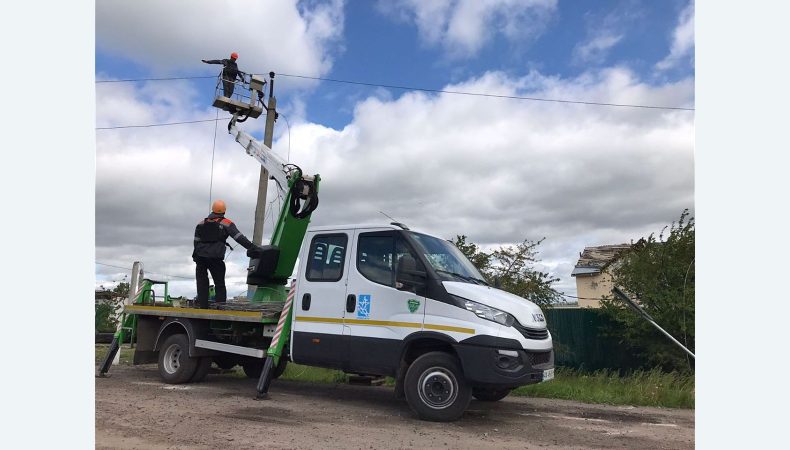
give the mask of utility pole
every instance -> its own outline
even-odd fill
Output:
[[[253,238],[253,243],[261,246],[262,242],[266,203],[269,175],[268,171],[262,166],[260,172],[258,193],[255,214]],[[276,115],[276,99],[273,94],[274,72],[270,72],[269,95],[266,118],[264,138],[264,144],[270,148],[272,147],[273,134]]]
[[[252,242],[256,245],[262,245],[263,231],[265,217],[266,201],[268,188],[269,172],[262,166],[260,170],[258,193],[255,214],[253,236]],[[276,99],[273,93],[273,89],[275,73],[273,71],[268,73],[270,77],[269,84],[269,97],[267,109],[264,138],[264,144],[270,148],[272,147],[275,120],[276,118]],[[256,286],[248,284],[247,297],[248,301],[253,298],[255,292]]]

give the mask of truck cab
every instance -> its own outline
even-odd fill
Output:
[[[480,400],[494,401],[505,397],[512,388],[548,380],[554,377],[554,357],[551,336],[540,308],[525,299],[489,286],[477,269],[452,243],[396,224],[386,225],[348,225],[315,227],[308,229],[301,252],[292,316],[290,359],[296,363],[339,369],[349,373],[392,376],[396,379],[396,391],[406,397],[411,408],[423,419],[444,421],[459,418],[473,395]]]

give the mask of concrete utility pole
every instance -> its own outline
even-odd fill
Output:
[[[257,245],[262,245],[263,232],[268,185],[269,173],[265,168],[261,167],[260,172],[258,194],[255,215],[253,238],[253,243]],[[270,72],[269,93],[269,99],[267,109],[264,138],[264,144],[270,148],[272,147],[273,136],[276,112],[276,99],[273,94],[274,72]]]
[[[262,166],[260,172],[258,193],[255,214],[253,236],[252,242],[256,245],[262,245],[263,231],[265,217],[266,201],[268,188],[269,172]],[[269,97],[267,109],[264,138],[264,144],[270,148],[272,147],[276,110],[276,99],[273,93],[273,87],[275,74],[273,71],[269,73],[270,78],[269,85]],[[248,301],[253,298],[255,292],[256,286],[248,284],[247,297]]]

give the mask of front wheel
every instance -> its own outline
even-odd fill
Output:
[[[511,389],[505,388],[501,389],[485,388],[473,388],[472,394],[477,400],[482,401],[493,402],[498,401],[506,397],[510,393]]]
[[[160,376],[164,382],[171,384],[179,384],[187,382],[192,378],[198,367],[199,359],[190,357],[189,354],[189,341],[187,335],[183,334],[175,334],[168,337],[164,342],[159,352],[158,365],[158,369]]]
[[[464,376],[457,358],[449,354],[441,352],[429,352],[416,359],[408,368],[404,382],[405,395],[410,408],[417,414],[420,419],[441,422],[457,420],[463,414],[471,399],[471,389]]]

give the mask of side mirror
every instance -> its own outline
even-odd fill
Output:
[[[419,288],[425,285],[427,274],[424,270],[420,270],[417,266],[417,262],[413,256],[407,254],[399,257],[396,278],[396,289],[402,290],[415,291]]]

